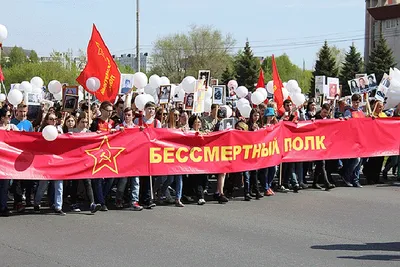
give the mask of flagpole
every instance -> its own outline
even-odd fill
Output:
[[[137,72],[140,72],[140,46],[139,48],[140,41],[140,37],[139,33],[140,27],[139,28],[140,15],[139,4],[139,0],[136,0],[136,52],[137,68]]]

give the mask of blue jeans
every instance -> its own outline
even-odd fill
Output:
[[[361,158],[358,164],[355,168],[353,174],[353,182],[352,182],[353,184],[358,183],[359,183],[360,177],[360,172],[361,166],[369,159],[367,158]]]
[[[360,162],[360,158],[354,158],[352,159],[344,159],[343,162],[343,171],[342,173],[345,180],[350,183],[353,183],[353,174],[356,168],[359,164]]]
[[[267,191],[272,185],[273,180],[276,174],[277,168],[277,166],[271,166],[273,167],[269,167],[266,169],[265,178],[265,182],[263,183],[265,191]]]
[[[295,165],[297,163],[293,162],[288,162],[290,163],[283,163],[282,165],[283,171],[282,169],[283,180],[283,184],[286,185],[290,183],[293,186],[298,185],[298,181],[297,179]]]
[[[58,210],[62,209],[63,201],[63,181],[57,180],[58,181],[54,181],[53,180],[55,193],[54,194],[54,201],[55,209]],[[40,205],[42,199],[44,195],[44,193],[47,189],[50,181],[42,180],[39,183],[36,193],[34,201],[34,205]]]
[[[140,188],[139,183],[139,177],[132,177],[131,180],[131,201],[134,202],[139,202],[139,192]]]
[[[0,179],[0,211],[4,211],[7,207],[8,193],[9,186],[10,184],[10,180],[8,179]]]
[[[182,175],[176,175],[174,176],[166,176],[162,177],[162,183],[161,190],[162,194],[167,195],[166,191],[168,190],[168,186],[172,184],[175,181],[176,186],[175,184],[176,197],[174,197],[178,200],[180,200],[182,195],[182,188],[183,186]]]
[[[102,178],[96,178],[91,180],[92,182],[92,186],[95,198],[95,203],[98,203],[102,205],[105,205],[105,201],[103,193],[103,183]]]
[[[297,180],[299,184],[303,183],[303,175],[304,177],[303,168],[303,162],[295,162],[294,165],[294,169],[296,170],[294,170],[297,177]]]

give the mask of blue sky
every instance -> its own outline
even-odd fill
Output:
[[[301,66],[304,58],[307,69],[312,67],[316,58],[316,54],[325,39],[340,48],[348,48],[353,40],[360,51],[364,50],[364,37],[365,0],[289,0],[283,1],[261,0],[232,1],[226,0],[140,0],[141,18],[141,51],[151,53],[152,45],[157,38],[174,33],[187,31],[190,25],[211,25],[225,33],[231,33],[236,41],[235,47],[243,47],[247,37],[256,56],[279,55],[286,52],[295,64]],[[40,56],[47,56],[52,50],[65,51],[69,48],[76,52],[79,48],[85,50],[90,37],[92,23],[96,24],[111,52],[117,55],[124,53],[135,53],[136,27],[136,0],[3,0],[0,6],[1,10],[0,24],[6,25],[10,34],[3,45],[8,46],[16,45],[36,50]]]

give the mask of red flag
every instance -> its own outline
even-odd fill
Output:
[[[280,78],[278,70],[276,64],[275,59],[273,54],[272,56],[272,73],[273,77],[274,93],[274,100],[277,104],[277,109],[279,110],[283,105],[283,100],[284,102],[282,89],[283,88],[283,84]]]
[[[88,60],[85,68],[76,80],[87,91],[95,96],[100,102],[107,101],[114,102],[119,91],[120,81],[121,75],[116,63],[115,62],[103,40],[95,25],[93,25],[92,35],[87,48],[87,56]],[[92,77],[97,77],[100,81],[100,88],[94,93],[87,89],[86,84],[87,79]]]
[[[1,66],[0,67],[0,82],[3,82],[5,80]]]
[[[260,68],[259,78],[257,84],[256,88],[265,88],[264,75],[262,68]]]

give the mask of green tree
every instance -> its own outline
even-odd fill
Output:
[[[311,91],[310,95],[313,96],[315,95],[315,76],[337,77],[338,75],[338,70],[336,66],[336,61],[331,52],[331,50],[328,45],[327,41],[326,40],[323,46],[320,50],[318,54],[318,58],[315,64],[315,69],[312,74],[313,74],[313,76],[311,82]]]
[[[352,95],[348,84],[348,81],[354,79],[356,74],[362,73],[363,69],[362,68],[362,60],[361,55],[353,44],[350,48],[349,52],[347,53],[346,54],[344,62],[343,62],[339,77],[340,82],[342,86],[342,96],[348,95]]]
[[[227,85],[230,80],[236,79],[236,75],[233,63],[232,61],[232,64],[227,65],[224,71],[221,75],[221,78],[219,82],[220,84]]]
[[[235,65],[235,71],[237,75],[237,81],[240,86],[246,86],[251,92],[255,88],[254,84],[257,83],[260,67],[260,63],[258,59],[254,57],[248,41],[247,40],[243,51],[240,51],[236,58]]]
[[[308,93],[310,90],[310,88],[312,73],[310,70],[304,70],[299,67],[291,62],[289,57],[285,54],[281,55],[282,56],[275,57],[275,59],[280,76],[283,82],[293,79],[298,81],[300,87],[303,93]],[[262,64],[262,68],[264,72],[264,76],[266,80],[265,82],[272,80],[272,57],[266,57]]]
[[[39,58],[37,54],[33,49],[30,53],[29,57],[29,61],[33,63],[37,63],[39,62]]]
[[[222,73],[231,60],[230,54],[235,42],[229,34],[225,36],[219,31],[207,26],[191,26],[189,33],[174,34],[158,39],[155,43],[152,56],[152,69],[149,74],[165,75],[173,82],[177,83],[181,82],[184,77],[189,75],[197,77],[198,71],[202,69],[211,71],[212,77],[219,79]]]
[[[41,62],[36,63],[27,63],[23,64],[15,65],[9,68],[4,68],[5,84],[8,89],[12,83],[19,83],[23,81],[30,81],[31,77],[38,76],[42,78],[46,84],[52,80],[58,80],[63,83],[67,83],[71,85],[77,84],[77,82],[75,81],[79,74],[78,68],[73,68],[69,69],[64,67],[62,63],[58,62]]]
[[[15,46],[15,47],[12,48],[8,56],[8,60],[5,65],[5,67],[11,67],[15,65],[22,64],[26,62],[27,62],[27,57],[23,49],[20,47]]]
[[[123,65],[118,61],[116,61],[116,63],[121,73],[126,74],[134,74],[135,72],[132,67],[131,67],[128,65]]]
[[[394,59],[392,50],[388,46],[385,38],[381,34],[375,48],[372,52],[369,58],[369,61],[366,68],[367,74],[371,74],[375,73],[377,81],[380,81],[383,77],[384,73],[388,73],[390,69],[396,65]]]
[[[336,64],[335,66],[338,70],[339,74],[340,73],[342,65],[342,62],[344,62],[346,54],[346,50],[345,49],[341,49],[334,45],[330,47],[331,53],[332,55],[335,59]]]

